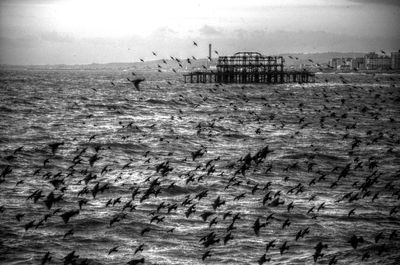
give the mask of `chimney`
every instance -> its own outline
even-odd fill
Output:
[[[212,46],[213,45],[209,44],[209,58],[210,62],[211,60],[212,56],[211,58],[212,54]]]

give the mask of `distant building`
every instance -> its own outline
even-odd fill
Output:
[[[377,54],[373,52],[366,54],[364,58],[365,58],[365,69],[370,70],[388,70],[392,68],[392,61],[391,57],[387,56],[380,56]]]
[[[383,56],[379,55],[374,52],[370,52],[363,57],[351,58],[332,58],[329,62],[330,68],[342,70],[381,70],[400,69],[400,50],[397,52],[392,52],[390,57],[388,56]]]
[[[344,68],[345,65],[351,66],[351,62],[352,58],[332,58],[329,63],[329,66],[332,68],[337,69]]]
[[[349,64],[346,64],[338,66],[338,69],[344,71],[342,70],[349,71],[351,70],[351,66]]]
[[[365,68],[365,59],[362,57],[358,57],[356,58],[352,58],[351,65],[352,63],[351,68],[355,70],[364,70]]]
[[[394,69],[400,69],[400,50],[396,52],[392,52],[391,55],[391,68]]]

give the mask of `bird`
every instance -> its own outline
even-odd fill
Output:
[[[140,231],[141,236],[144,236],[146,232],[147,233],[151,231],[151,228],[147,227],[143,229],[142,229],[141,233]]]
[[[108,253],[108,255],[109,255],[114,252],[117,252],[118,251],[118,247],[120,246],[116,246],[112,248],[111,248]]]
[[[268,262],[272,259],[270,258],[266,258],[266,254],[263,254],[258,260],[258,264],[261,265],[265,263],[266,262]]]
[[[13,153],[14,154],[18,154],[16,153],[21,152],[24,146],[19,146],[21,147],[16,148]]]
[[[127,80],[131,82],[138,91],[140,90],[139,85],[141,82],[145,81],[145,79],[144,78],[140,78],[132,79],[127,78]]]
[[[146,245],[142,244],[140,245],[135,249],[134,254],[134,255],[139,252],[142,252],[144,250],[144,246]]]
[[[228,242],[230,240],[234,239],[234,238],[231,233],[230,231],[224,238],[224,244],[225,246]]]
[[[72,210],[68,211],[60,215],[63,220],[65,224],[68,223],[69,219],[74,216],[79,214],[79,210]]]
[[[206,258],[211,256],[211,252],[210,254],[211,251],[209,250],[205,252],[202,256],[202,260],[203,262]]]
[[[21,220],[25,215],[24,213],[20,213],[16,215],[16,218],[19,223]]]
[[[25,231],[27,231],[31,228],[35,226],[34,225],[36,221],[37,220],[33,220],[29,222],[24,225]]]
[[[214,201],[212,205],[214,210],[215,210],[222,205],[225,204],[225,200],[221,200],[220,196],[218,196]]]
[[[383,232],[381,232],[375,236],[375,243],[378,243],[380,239],[384,239]]]
[[[52,258],[50,252],[46,252],[46,253],[43,257],[41,261],[41,265],[45,265],[47,263],[45,262],[50,262]]]
[[[260,222],[260,218],[257,218],[253,225],[253,229],[256,235],[259,236],[260,227],[261,228],[266,226],[266,223],[261,224]]]
[[[276,240],[275,239],[270,241],[269,241],[267,245],[266,246],[266,252],[268,252],[270,248],[272,248],[276,246],[275,243]]]
[[[64,240],[67,236],[75,234],[74,233],[74,232],[73,228],[69,230],[64,234],[63,238]]]
[[[210,229],[212,225],[214,225],[218,224],[217,218],[219,217],[216,217],[214,218],[210,221],[209,225]]]
[[[64,264],[76,264],[76,262],[79,257],[79,255],[75,255],[75,250],[73,251],[68,254],[63,258],[64,262]]]
[[[363,237],[358,237],[355,235],[353,235],[348,242],[349,243],[350,243],[353,248],[356,249],[357,249],[358,243],[363,243],[364,241]]]
[[[280,205],[280,204],[284,204],[284,201],[280,201],[279,198],[280,197],[275,198],[272,202],[267,205],[271,207],[276,207]]]
[[[348,214],[348,217],[352,216],[350,215],[355,215],[355,212],[356,208],[354,208],[350,210]]]
[[[54,143],[48,144],[48,145],[51,149],[53,154],[55,154],[55,153],[59,147],[60,146],[66,144],[63,142],[56,142]]]
[[[198,46],[198,44],[194,41],[193,40],[193,45],[196,46]]]
[[[282,225],[282,229],[285,229],[286,226],[289,227],[291,223],[289,219],[286,219]]]
[[[362,261],[366,260],[370,258],[370,253],[369,252],[365,252],[362,257],[361,260]]]
[[[279,249],[280,250],[280,254],[282,255],[284,251],[289,249],[289,245],[288,247],[287,242],[286,240]]]
[[[337,261],[336,256],[333,256],[329,261],[329,265],[333,265],[337,264]]]
[[[97,153],[94,154],[94,155],[89,158],[89,163],[92,168],[94,164],[94,163],[101,158],[97,155]]]
[[[315,249],[315,253],[313,255],[314,262],[318,262],[317,261],[319,257],[323,257],[323,255],[325,254],[321,253],[323,248],[328,248],[328,245],[326,244],[322,244],[324,243],[320,242],[313,248]]]

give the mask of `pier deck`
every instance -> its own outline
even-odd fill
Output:
[[[239,52],[232,56],[219,56],[215,71],[208,70],[204,71],[195,71],[184,74],[184,82],[197,83],[263,83],[272,84],[296,82],[301,83],[315,82],[315,74],[305,70],[301,71],[284,71],[284,60],[282,56],[265,56],[255,52]]]

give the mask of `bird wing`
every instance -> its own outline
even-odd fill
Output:
[[[146,79],[138,78],[140,79],[136,79],[131,81],[134,85],[137,90],[139,90],[139,84]]]

